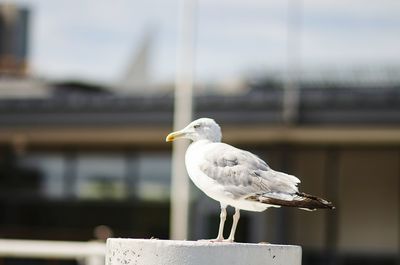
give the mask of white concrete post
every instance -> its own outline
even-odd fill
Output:
[[[116,239],[112,238],[107,240],[106,265],[126,265],[130,264],[139,265],[301,265],[301,247],[297,246],[285,245],[259,244],[235,243],[214,243],[206,241],[182,241],[166,240],[144,239]]]

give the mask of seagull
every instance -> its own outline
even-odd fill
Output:
[[[234,242],[235,232],[240,216],[240,210],[260,212],[272,207],[295,207],[305,210],[314,210],[318,208],[334,209],[332,203],[315,196],[299,192],[297,185],[301,182],[296,176],[273,170],[267,163],[252,153],[221,142],[222,137],[221,128],[212,118],[201,118],[192,122],[181,130],[170,133],[166,138],[167,143],[183,137],[192,141],[185,154],[185,163],[188,174],[193,183],[208,196],[220,203],[220,221],[218,235],[212,242]],[[228,205],[235,208],[232,225],[229,237],[225,240],[223,236],[224,225],[227,215],[226,209]]]

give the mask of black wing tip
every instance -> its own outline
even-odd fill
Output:
[[[319,209],[328,209],[333,210],[337,208],[330,202],[319,197],[303,193],[297,192],[296,195],[301,198],[292,200],[287,200],[279,199],[271,197],[255,195],[247,197],[246,199],[259,202],[273,205],[278,206],[282,206],[298,208],[305,210],[313,211]]]
[[[305,205],[297,208],[310,211],[314,211],[320,209],[325,210],[323,209],[330,210],[334,210],[337,208],[334,206],[329,202],[329,204],[321,203],[319,201],[318,205],[315,205],[315,201],[313,204],[312,202],[310,206]]]
[[[332,203],[328,201],[327,208],[333,210],[337,209],[336,208]]]
[[[308,208],[311,210],[320,209],[329,209],[333,210],[337,208],[334,206],[333,206],[332,202],[326,200],[313,195],[305,194],[307,193],[301,193],[299,192],[295,194],[306,199],[311,205],[312,203],[312,207]]]
[[[328,202],[330,203],[328,204],[324,204],[324,206],[318,209],[325,209],[334,210],[337,208],[331,204],[333,203]]]

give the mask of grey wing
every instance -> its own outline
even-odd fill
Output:
[[[285,195],[289,195],[298,192],[297,185],[300,181],[298,178],[281,172],[275,171],[268,166],[266,162],[250,152],[242,150],[226,144],[221,143],[217,143],[205,153],[204,162],[200,165],[200,169],[208,176],[213,179],[219,184],[223,186],[225,191],[231,193],[235,198],[246,197],[257,194],[269,194],[270,196],[284,198]]]

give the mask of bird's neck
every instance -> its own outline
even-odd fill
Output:
[[[199,139],[193,140],[192,144],[193,143],[199,143],[203,144],[210,143],[214,143],[221,142],[220,140],[216,141],[217,140],[212,140],[204,138],[205,139]]]
[[[190,149],[196,149],[209,144],[214,143],[206,139],[200,139],[202,140],[198,140],[192,141],[190,145],[189,146]]]

